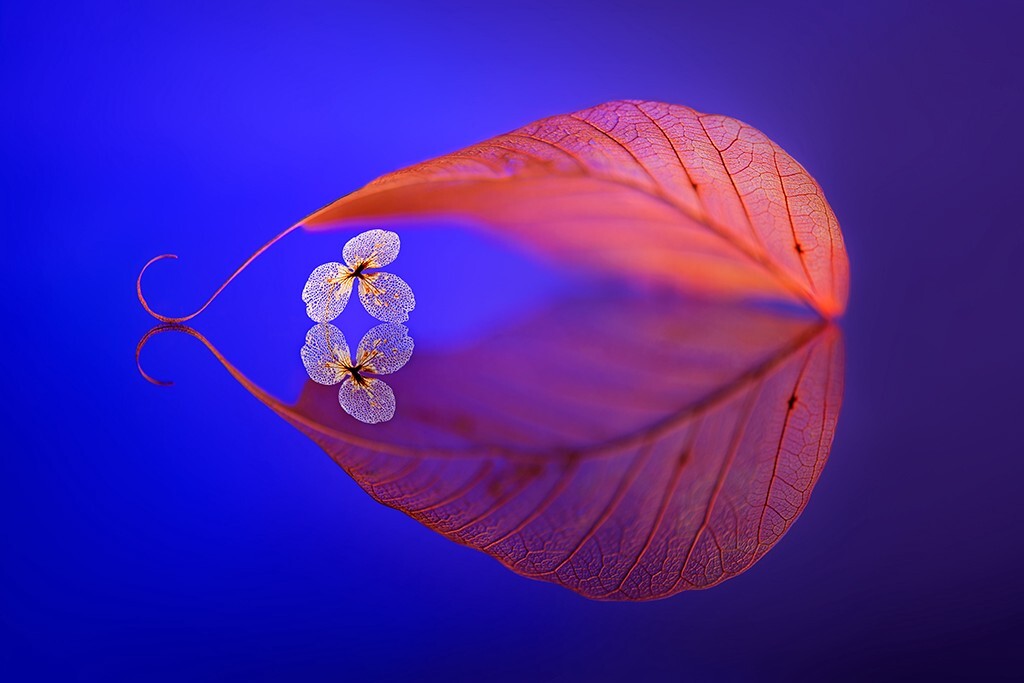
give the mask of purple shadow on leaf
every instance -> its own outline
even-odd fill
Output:
[[[828,457],[841,405],[844,361],[840,331],[829,323],[759,309],[689,303],[672,296],[621,295],[568,301],[455,350],[424,350],[390,382],[400,400],[393,420],[372,426],[357,423],[338,409],[337,389],[309,381],[295,404],[286,404],[250,381],[194,330],[169,325],[199,338],[250,392],[321,446],[372,497],[457,542],[484,551],[518,574],[559,584],[589,598],[601,600],[650,600],[716,585],[747,570],[780,540],[804,509]]]

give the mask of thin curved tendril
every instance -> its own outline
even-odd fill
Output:
[[[159,314],[152,309],[145,298],[142,291],[142,276],[153,263],[165,259],[178,259],[176,254],[165,254],[155,257],[145,264],[137,277],[137,295],[142,306],[151,316],[164,323],[171,324],[183,323],[195,317],[204,311],[238,275],[242,273],[253,261],[277,242],[301,226],[304,222],[300,221],[274,237],[255,252],[230,275],[199,309],[188,315],[179,317],[172,317]]]
[[[137,344],[135,354],[135,358],[138,370],[142,377],[151,383],[158,386],[172,386],[175,382],[159,380],[151,376],[142,368],[140,357],[141,351],[151,338],[162,333],[170,331],[177,331],[186,333],[196,337],[205,342],[201,335],[190,327],[183,325],[169,323],[156,326],[147,331]]]

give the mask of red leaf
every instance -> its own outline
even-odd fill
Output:
[[[318,443],[376,500],[406,513],[452,540],[487,552],[519,574],[558,583],[592,599],[639,600],[666,597],[687,589],[710,587],[747,569],[775,544],[802,511],[827,459],[841,402],[843,365],[839,331],[830,325],[756,311],[687,305],[659,298],[620,297],[573,302],[467,348],[443,353],[418,352],[403,370],[388,377],[400,406],[393,421],[375,426],[357,423],[339,410],[336,388],[308,383],[296,405],[286,405],[247,379],[214,350],[220,360],[254,395]]]
[[[418,356],[389,379],[399,408],[393,421],[373,426],[354,422],[339,409],[336,390],[310,383],[296,405],[287,405],[250,381],[213,349],[218,358],[249,391],[321,445],[371,495],[458,542],[486,551],[520,574],[555,582],[595,599],[654,599],[692,588],[708,588],[750,567],[774,545],[803,509],[828,455],[840,406],[843,362],[839,333],[830,325],[728,306],[680,308],[679,300],[647,296],[578,301],[468,348]],[[289,231],[432,215],[474,219],[566,266],[581,266],[619,275],[624,287],[642,278],[715,298],[772,299],[806,303],[828,319],[845,310],[849,266],[838,225],[817,184],[795,161],[758,131],[726,117],[703,115],[684,107],[646,102],[613,102],[571,115],[553,117],[449,155],[390,174],[316,212],[257,251],[229,280]],[[140,273],[139,295],[146,310],[167,323],[188,320],[206,308],[227,282],[197,312],[179,319],[155,314],[142,297]],[[193,329],[169,325],[202,339]]]
[[[760,132],[730,117],[701,114],[681,105],[621,100],[571,114],[548,118],[465,149],[388,174],[311,215],[301,223],[312,229],[377,219],[441,215],[477,219],[508,237],[537,247],[552,256],[621,272],[639,273],[693,290],[721,296],[786,298],[805,302],[829,318],[844,311],[848,293],[848,262],[839,226],[819,186],[796,161]]]
[[[730,117],[701,114],[681,105],[620,100],[568,115],[551,117],[471,147],[384,176],[316,212],[271,240],[241,265],[196,312],[175,318],[154,312],[142,294],[141,275],[157,260],[177,257],[169,253],[152,259],[140,273],[136,291],[145,310],[164,323],[185,322],[202,312],[239,273],[277,241],[300,226],[316,230],[380,219],[395,220],[433,215],[477,219],[507,238],[519,241],[559,260],[670,283],[686,291],[743,299],[770,298],[804,302],[829,319],[845,311],[849,284],[848,261],[838,223],[817,182],[792,158],[760,132]]]

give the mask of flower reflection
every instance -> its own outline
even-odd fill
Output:
[[[328,323],[323,323],[313,327],[307,332],[305,345],[301,348],[301,356],[309,377],[318,384],[331,386],[340,384],[338,399],[341,406],[348,414],[365,423],[374,424],[391,420],[395,411],[395,399],[391,387],[375,375],[391,374],[404,366],[412,355],[414,343],[405,326],[393,323],[385,323],[372,328],[361,340],[353,362],[345,336],[338,328]]]

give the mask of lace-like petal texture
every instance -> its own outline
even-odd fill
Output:
[[[415,308],[415,298],[411,289],[407,283],[399,277],[389,273],[379,272],[360,277],[359,288],[359,297],[368,313],[377,319],[397,323],[405,322],[409,317],[409,312]]]
[[[314,322],[326,323],[338,317],[344,309],[349,299],[352,289],[352,279],[348,276],[350,271],[343,263],[331,262],[322,265],[313,270],[303,289],[302,297],[307,306],[307,313]]]
[[[305,344],[301,350],[301,356],[308,375],[315,382],[325,385],[335,385],[343,381],[350,373],[346,368],[351,365],[349,349],[344,334],[336,327],[327,323],[314,326],[307,332]]]
[[[347,242],[342,250],[345,263],[331,262],[317,267],[310,276],[303,290],[303,299],[307,305],[307,313],[314,321],[323,323],[331,321],[340,315],[350,298],[353,281],[358,280],[361,300],[367,311],[377,319],[396,323],[408,320],[408,313],[415,308],[415,299],[410,286],[397,276],[387,273],[369,271],[390,264],[399,254],[400,242],[398,234],[386,230],[376,229],[361,233]]]
[[[364,232],[349,240],[343,248],[343,258],[350,268],[354,269],[361,265],[367,268],[379,268],[387,265],[394,261],[400,251],[400,237],[395,233],[387,230],[375,229]]]
[[[362,339],[357,350],[358,363],[362,368],[361,372],[380,375],[393,373],[405,365],[411,357],[414,347],[413,339],[408,336],[408,329],[402,324],[384,323],[369,330]]]
[[[323,323],[315,326],[307,332],[305,344],[300,351],[303,363],[310,378],[321,385],[341,385],[339,389],[339,403],[346,412],[362,422],[374,424],[390,420],[395,413],[395,399],[392,389],[383,381],[370,375],[390,374],[405,366],[412,354],[415,345],[405,325],[386,323],[375,326],[364,335],[357,350],[357,361],[353,365],[347,342],[342,332],[331,324]]]
[[[342,408],[349,414],[364,423],[374,424],[390,420],[395,412],[395,398],[392,390],[384,381],[374,378],[364,378],[361,383],[350,377],[342,383],[339,392],[339,402]]]

